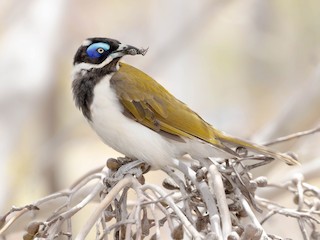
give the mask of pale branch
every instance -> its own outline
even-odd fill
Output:
[[[268,183],[266,176],[253,179],[251,169],[260,168],[272,161],[269,157],[263,156],[247,155],[247,151],[243,151],[240,159],[199,159],[190,166],[186,163],[176,159],[173,167],[165,167],[161,170],[167,174],[161,186],[145,182],[144,175],[149,169],[148,165],[141,161],[127,158],[109,159],[105,167],[93,170],[82,177],[68,189],[52,194],[21,208],[13,207],[0,218],[0,236],[8,237],[14,227],[26,230],[24,240],[39,238],[51,239],[63,237],[69,239],[74,237],[78,240],[85,239],[94,234],[96,239],[106,240],[111,238],[116,240],[143,239],[163,239],[162,233],[165,228],[172,239],[216,239],[220,240],[263,239],[271,239],[276,240],[285,239],[268,232],[263,226],[277,216],[285,216],[296,220],[303,239],[317,239],[320,235],[319,229],[320,219],[320,189],[306,182],[303,174],[294,173],[282,183]],[[292,196],[295,207],[284,206],[267,198],[258,197],[257,189],[279,189],[282,194]],[[94,203],[92,211],[82,225],[81,229],[77,233],[73,228],[79,212],[87,208]],[[25,218],[31,211],[33,218],[22,224],[18,224],[18,220]],[[295,134],[295,137],[310,134],[319,130],[311,130],[307,132]],[[283,141],[295,138],[292,136],[279,139]],[[46,205],[50,205],[51,209],[47,209]]]
[[[190,168],[185,164],[181,161],[177,160],[175,162],[175,167],[181,171],[184,175],[188,177],[195,186],[200,193],[204,202],[205,203],[208,210],[209,215],[209,219],[211,223],[211,230],[217,235],[218,239],[222,239],[222,231],[220,225],[220,219],[215,201],[213,197],[210,193],[208,185],[204,182],[202,181],[198,181],[196,178],[196,173]]]
[[[287,141],[295,139],[306,136],[311,135],[315,133],[320,132],[320,126],[317,127],[309,130],[308,130],[295,133],[282,137],[280,137],[276,139],[266,142],[262,143],[262,145],[268,146],[276,144]]]
[[[108,207],[112,200],[116,198],[117,194],[125,187],[129,187],[132,183],[132,176],[128,175],[117,183],[112,189],[100,203],[92,214],[88,219],[88,220],[84,226],[76,237],[75,240],[80,240],[85,238],[88,234],[90,230],[96,222],[100,217],[104,210]]]
[[[141,186],[142,191],[143,190],[150,189],[159,194],[160,194],[161,197],[165,197],[166,196],[168,197],[165,198],[165,202],[174,212],[181,221],[183,225],[184,225],[188,232],[190,232],[193,237],[193,239],[203,239],[203,237],[195,228],[189,221],[184,214],[176,204],[173,200],[173,199],[169,197],[165,191],[161,188],[157,186],[153,185],[145,185]]]
[[[228,235],[232,232],[232,227],[229,209],[227,204],[225,190],[223,184],[222,177],[216,166],[213,164],[209,166],[208,173],[209,173],[208,178],[209,185],[211,192],[211,194],[215,194],[221,220],[223,239],[226,239]]]
[[[240,202],[246,213],[250,219],[253,225],[249,225],[245,226],[250,228],[248,229],[254,228],[255,230],[256,231],[251,231],[247,230],[247,234],[245,239],[253,239],[254,235],[259,234],[259,238],[258,239],[262,238],[263,239],[268,239],[267,235],[261,225],[253,211],[251,207],[245,198],[240,190],[241,189],[236,189],[235,192],[236,195],[240,201]],[[253,234],[249,236],[249,232]]]

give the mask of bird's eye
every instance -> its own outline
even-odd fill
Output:
[[[98,48],[97,51],[100,55],[101,54],[105,51],[103,48]]]
[[[87,49],[87,55],[91,58],[99,58],[103,55],[110,49],[110,45],[106,43],[102,42],[97,42],[99,43],[94,43],[90,45]]]

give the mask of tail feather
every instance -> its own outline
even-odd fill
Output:
[[[289,165],[293,165],[300,164],[297,160],[290,156],[270,149],[270,148],[253,143],[249,141],[233,137],[220,132],[217,137],[223,144],[230,145],[235,147],[239,147],[240,146],[245,148],[249,150],[250,151],[260,154],[266,155],[266,156],[286,162]]]

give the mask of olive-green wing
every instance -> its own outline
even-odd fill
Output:
[[[183,103],[177,99],[164,88],[149,76],[137,69],[124,63],[120,63],[120,69],[113,76],[110,81],[112,89],[114,88],[125,110],[138,122],[158,132],[164,132],[179,137],[193,138],[195,137],[204,141],[210,143],[224,151],[236,156],[239,155],[227,146],[242,146],[254,152],[262,154],[285,161],[289,164],[297,164],[297,161],[289,156],[274,151],[266,147],[255,144],[245,140],[229,136],[214,128],[206,122],[198,115],[190,109]]]
[[[112,89],[114,88],[120,100],[124,107],[132,116],[135,120],[148,127],[156,131],[161,131],[181,137],[193,138],[195,137],[221,148],[229,152],[233,150],[229,149],[226,149],[214,135],[213,128],[198,115],[190,109],[183,103],[177,99],[164,88],[149,76],[137,69],[129,65],[120,62],[120,70],[114,74],[110,81]]]

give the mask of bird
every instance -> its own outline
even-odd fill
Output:
[[[240,157],[235,148],[241,147],[256,154],[261,154],[268,157],[281,160],[290,165],[298,164],[297,160],[288,154],[275,151],[267,147],[232,136],[215,128],[181,101],[176,98],[154,79],[142,71],[130,65],[120,61],[125,55],[145,55],[148,49],[139,48],[126,44],[114,39],[101,37],[93,37],[85,40],[77,50],[73,62],[72,88],[75,105],[80,109],[90,125],[104,143],[129,158],[142,160],[150,165],[152,169],[160,169],[166,166],[173,166],[175,161],[184,161],[186,155],[197,160],[212,158],[236,159]]]

